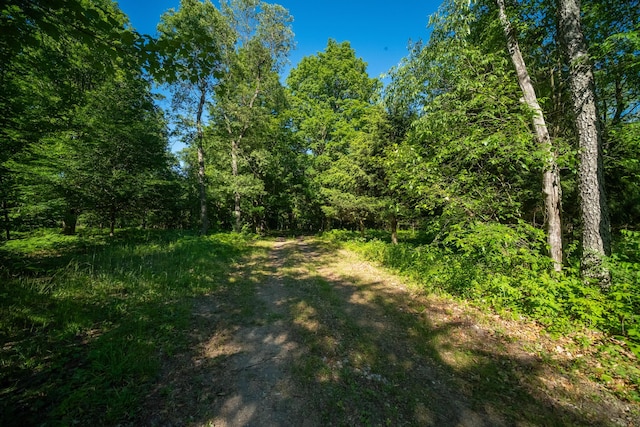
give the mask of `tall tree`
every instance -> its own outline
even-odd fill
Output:
[[[312,159],[308,172],[319,196],[318,201],[327,220],[337,220],[343,223],[356,225],[363,231],[366,220],[376,215],[380,209],[374,190],[373,152],[377,142],[373,138],[381,113],[373,102],[380,82],[368,77],[365,61],[358,57],[348,42],[338,43],[330,38],[325,50],[313,56],[304,57],[286,80],[292,95],[294,129],[299,132]]]
[[[542,170],[544,154],[534,140],[531,130],[531,110],[520,101],[521,94],[514,71],[505,52],[503,35],[498,21],[493,19],[491,44],[476,34],[476,10],[469,9],[467,2],[447,2],[430,20],[433,30],[429,42],[425,45],[418,43],[413,46],[409,55],[392,74],[391,92],[394,102],[416,112],[417,119],[406,132],[406,137],[387,158],[396,165],[391,178],[391,184],[407,203],[412,203],[423,216],[439,223],[438,228],[445,233],[450,226],[479,222],[500,222],[513,224],[525,220],[534,221],[540,202],[540,187],[535,185]]]
[[[21,162],[29,156],[29,152],[47,133],[66,127],[64,116],[76,105],[65,97],[68,81],[57,74],[57,69],[71,69],[73,62],[67,53],[71,44],[88,46],[88,39],[93,39],[96,54],[91,59],[104,55],[104,34],[114,35],[119,28],[117,24],[109,26],[109,20],[118,21],[114,8],[107,9],[108,18],[103,21],[105,13],[101,14],[97,9],[105,4],[90,5],[80,0],[41,2],[23,0],[8,0],[0,4],[0,97],[0,199],[3,211],[2,220],[6,237],[10,237],[12,212],[21,197],[18,175],[22,168]],[[98,60],[92,63],[99,70],[102,64]]]
[[[526,104],[531,109],[535,136],[538,143],[542,148],[545,154],[545,164],[543,168],[543,189],[547,227],[547,240],[554,265],[554,269],[559,272],[562,268],[562,230],[560,214],[561,210],[560,179],[560,173],[556,162],[551,140],[542,109],[539,105],[535,90],[532,83],[513,28],[506,14],[504,0],[497,0],[499,16],[507,42],[508,50],[517,75],[519,85],[523,93]]]
[[[575,0],[558,0],[558,8],[559,28],[569,66],[569,73],[575,120],[579,141],[580,154],[579,173],[579,186],[582,228],[582,273],[585,278],[598,280],[602,287],[606,289],[610,282],[609,272],[603,267],[603,257],[610,252],[610,226],[608,208],[606,204],[602,150],[602,138],[596,105],[594,79],[591,62],[588,55],[587,45],[582,28],[579,3]]]
[[[278,110],[273,108],[282,92],[277,73],[282,67],[293,44],[293,33],[290,26],[292,19],[287,10],[281,6],[256,0],[232,0],[222,2],[222,9],[225,19],[236,35],[236,44],[226,52],[227,71],[223,78],[223,82],[216,94],[216,103],[211,113],[218,118],[218,130],[222,130],[230,146],[233,195],[234,201],[234,229],[239,231],[242,225],[241,201],[243,193],[257,193],[249,189],[263,186],[255,173],[243,176],[241,168],[241,157],[249,158],[251,149],[243,150],[243,146],[251,135],[254,142],[258,142],[270,117]]]
[[[71,125],[68,130],[51,134],[34,149],[22,165],[23,181],[26,185],[25,192],[31,195],[31,204],[42,206],[62,216],[64,234],[74,234],[78,216],[82,213],[88,213],[108,225],[113,235],[116,220],[125,216],[143,218],[145,211],[155,205],[149,195],[166,183],[161,177],[170,171],[164,118],[152,99],[148,82],[140,77],[135,70],[120,70],[119,77],[96,83],[96,87],[87,93],[87,103],[75,109]]]
[[[233,43],[233,34],[219,10],[208,0],[202,2],[198,0],[181,0],[180,7],[177,11],[172,9],[163,14],[158,27],[159,37],[157,45],[161,55],[160,65],[152,71],[158,80],[169,85],[173,94],[173,106],[184,114],[182,121],[194,135],[188,140],[196,146],[198,166],[198,181],[200,204],[200,232],[206,235],[209,225],[207,210],[205,156],[204,118],[206,104],[210,101],[219,78],[223,76],[226,65],[224,60],[226,51]]]
[[[640,190],[637,185],[640,168],[638,161],[640,137],[638,133],[640,114],[640,62],[637,57],[640,50],[640,0],[628,0],[623,2],[611,0],[583,0],[581,4],[582,25],[588,45],[589,56],[593,63],[597,105],[602,132],[607,200],[610,213],[612,229],[623,227],[632,227],[640,222]]]
[[[123,69],[139,67],[136,56],[140,48],[138,36],[127,26],[127,19],[114,2],[107,0],[55,0],[44,2],[25,0],[9,0],[0,6],[0,123],[0,181],[8,183],[25,183],[9,188],[16,191],[0,191],[4,212],[5,226],[10,215],[6,214],[22,199],[22,213],[29,211],[25,207],[41,197],[27,197],[32,189],[31,180],[16,180],[16,175],[27,176],[26,171],[52,136],[72,132],[76,123],[75,111],[86,105],[88,92]],[[14,200],[7,200],[7,194],[14,196]]]

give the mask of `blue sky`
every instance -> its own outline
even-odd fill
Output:
[[[290,55],[291,66],[295,66],[303,56],[313,55],[325,48],[329,37],[339,42],[349,41],[357,56],[361,57],[369,64],[368,69],[370,76],[377,77],[399,62],[407,53],[407,40],[428,39],[428,16],[437,10],[442,0],[370,0],[366,1],[338,0],[276,0],[269,3],[277,3],[288,9],[294,19],[293,28],[297,47]],[[140,32],[153,35],[161,14],[168,9],[179,7],[179,0],[118,0],[119,6],[129,17],[134,28]]]

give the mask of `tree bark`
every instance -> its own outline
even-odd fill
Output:
[[[3,200],[2,203],[3,214],[4,218],[5,232],[5,236],[7,241],[11,239],[11,229],[10,224],[9,211],[8,204],[6,200]]]
[[[234,229],[237,233],[241,231],[241,205],[240,207],[241,197],[237,182],[238,176],[238,155],[239,145],[237,139],[232,139],[231,147],[232,167],[232,175],[235,181],[234,184]]]
[[[202,126],[202,118],[206,97],[206,87],[200,87],[200,99],[198,105],[196,118],[197,138],[198,175],[199,194],[200,202],[200,219],[201,225],[200,234],[205,235],[208,231],[209,223],[208,219],[206,189],[205,166],[204,141],[204,138]]]
[[[110,234],[109,232],[110,237],[113,237],[115,234],[116,213],[116,209],[115,208],[111,208],[110,215]]]
[[[147,229],[148,223],[147,219],[148,215],[146,210],[144,210],[143,213],[143,215],[141,223],[141,228],[145,230]]]
[[[499,8],[499,16],[507,41],[508,50],[515,68],[519,85],[523,93],[525,102],[533,113],[533,124],[536,140],[543,149],[546,155],[546,161],[543,170],[543,189],[547,229],[547,242],[549,246],[550,256],[553,261],[555,271],[562,271],[562,227],[560,214],[561,210],[560,175],[547,126],[525,63],[514,32],[506,15],[504,0],[496,0]]]
[[[569,80],[572,96],[576,127],[578,135],[580,152],[579,161],[579,190],[582,227],[582,256],[581,271],[585,279],[596,279],[605,291],[610,284],[610,274],[603,265],[603,257],[610,253],[610,225],[604,185],[602,146],[602,136],[598,120],[595,96],[595,86],[591,63],[588,57],[586,41],[581,27],[580,8],[578,0],[559,0],[558,7],[559,29],[566,55],[569,62]]]
[[[238,159],[241,141],[248,130],[251,122],[245,118],[245,123],[235,137],[231,125],[231,121],[229,117],[225,115],[227,130],[231,140],[232,172],[233,179],[237,181],[239,174]],[[241,208],[240,210],[241,193],[236,181],[234,191],[234,215],[235,221],[234,228],[237,233],[241,230]],[[256,87],[251,97],[247,106],[250,112],[253,108],[255,103],[261,91],[261,77],[259,74],[256,79]]]
[[[397,217],[393,214],[390,220],[391,234],[391,238],[392,244],[397,245],[398,243],[398,224]]]
[[[76,233],[76,229],[78,216],[76,210],[70,207],[64,215],[62,223],[63,227],[63,231],[62,231],[64,235],[73,235]]]

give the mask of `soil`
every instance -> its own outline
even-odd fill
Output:
[[[639,425],[638,406],[620,400],[590,380],[565,373],[560,367],[568,356],[561,341],[550,339],[538,325],[483,313],[451,299],[423,294],[388,272],[359,258],[352,252],[340,250],[312,238],[256,242],[259,249],[248,259],[239,260],[219,291],[195,301],[188,350],[180,354],[164,355],[163,371],[136,418],[135,424],[162,426],[220,426],[429,425],[439,426]]]

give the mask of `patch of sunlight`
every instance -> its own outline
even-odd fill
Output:
[[[67,334],[76,335],[81,333],[84,327],[84,325],[76,321],[71,321],[64,325],[64,330]]]
[[[414,416],[415,420],[419,422],[422,425],[434,425],[435,421],[432,414],[422,402],[419,402],[416,404]]]
[[[254,240],[251,245],[262,248],[266,248],[268,249],[272,247],[273,243],[272,241],[266,240]]]
[[[335,379],[335,375],[332,371],[328,366],[323,366],[317,373],[315,377],[316,381],[320,383],[325,383],[336,380]]]
[[[315,319],[313,317],[317,316],[317,312],[315,308],[311,307],[310,305],[303,301],[297,304],[295,308],[295,313],[294,323],[299,326],[303,327],[308,330],[313,332],[317,332],[320,328],[320,323]]]
[[[353,304],[364,305],[369,305],[371,302],[369,298],[367,298],[367,296],[362,293],[356,293],[352,294],[349,300],[349,302]]]
[[[403,370],[408,371],[415,369],[415,362],[411,360],[406,360],[401,363]]]
[[[222,331],[215,333],[203,347],[204,358],[213,359],[221,357],[228,357],[243,351],[240,347],[229,342],[229,337],[232,332],[230,331]],[[194,363],[198,364],[203,361],[197,358]]]
[[[273,344],[277,346],[281,346],[285,344],[289,341],[289,337],[287,333],[282,333],[280,334],[275,336],[271,335],[267,336],[263,341],[263,343],[268,344]]]
[[[335,353],[336,349],[340,345],[340,341],[334,337],[330,336],[323,336],[318,338],[318,345],[320,349],[322,349],[323,353],[331,354]]]
[[[359,350],[354,350],[350,353],[349,358],[354,366],[358,367],[369,366],[375,364],[376,360],[376,353],[375,348],[371,347],[372,348],[366,348]]]
[[[454,349],[439,349],[439,355],[442,361],[453,368],[457,370],[466,370],[474,368],[477,364],[477,361],[473,355],[468,352]]]
[[[228,426],[242,425],[246,424],[246,420],[253,419],[257,408],[256,409],[257,404],[254,402],[246,402],[242,395],[236,395],[227,399],[220,410],[220,414],[214,422],[214,425],[230,425]]]

